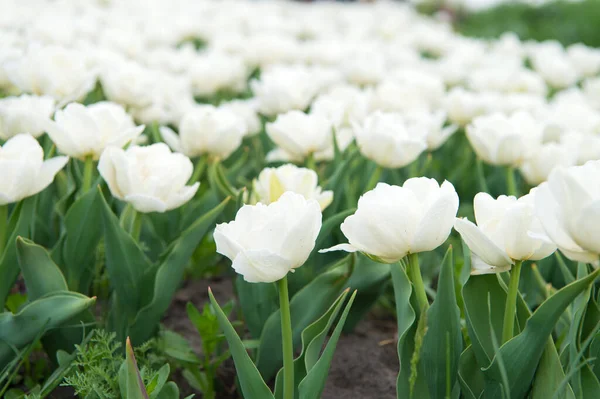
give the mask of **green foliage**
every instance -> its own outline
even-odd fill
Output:
[[[600,47],[600,33],[597,28],[597,24],[600,19],[600,4],[597,0],[569,1],[555,1],[536,7],[519,2],[503,4],[493,8],[470,14],[460,14],[455,25],[460,33],[470,36],[489,38],[496,38],[504,32],[514,32],[523,40],[530,39],[540,41],[555,39],[565,45],[580,43],[595,47]]]

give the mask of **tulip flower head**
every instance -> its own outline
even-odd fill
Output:
[[[300,194],[287,191],[276,201],[268,205],[260,203],[253,205],[244,205],[238,212],[234,221],[217,225],[214,234],[217,251],[230,259],[234,270],[249,282],[275,282],[285,277],[287,273],[303,265],[313,249],[322,223],[322,217],[319,203],[313,199],[308,200]]]
[[[534,206],[535,189],[531,193],[519,198],[501,195],[496,200],[486,193],[478,193],[474,199],[475,218],[477,225],[465,218],[456,219],[454,226],[473,254],[477,256],[482,262],[474,262],[475,267],[471,274],[494,273],[509,270],[515,261],[534,260],[539,260],[551,255],[557,248],[544,233],[541,222],[535,215]]]
[[[185,185],[192,176],[193,168],[192,162],[184,155],[171,152],[166,144],[158,143],[144,147],[133,146],[126,150],[116,147],[109,147],[102,154],[98,167],[99,172],[108,185],[113,196],[131,204],[136,211],[144,213],[153,212],[164,212],[181,206],[193,197],[199,186],[198,181],[190,186]]]
[[[55,176],[67,163],[69,157],[61,156],[45,160],[43,150],[39,143],[29,134],[19,134],[8,140],[0,149],[0,206],[16,202],[27,197],[35,195],[51,184]]]
[[[380,183],[372,190],[360,197],[357,211],[342,222],[341,229],[350,243],[338,245],[320,252],[339,250],[350,252],[360,251],[382,263],[394,263],[408,255],[435,249],[444,243],[450,234],[458,209],[459,199],[453,185],[446,180],[441,186],[433,179],[422,177],[407,180],[402,187]]]

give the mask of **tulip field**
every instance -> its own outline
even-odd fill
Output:
[[[410,3],[381,1],[371,3],[226,0],[0,1],[0,398],[171,399],[179,398],[230,399],[600,399],[600,49],[583,45],[521,39],[511,31],[489,39],[462,36],[454,29],[448,13],[420,14]]]

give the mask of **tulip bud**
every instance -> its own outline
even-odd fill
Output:
[[[357,211],[342,222],[341,229],[350,243],[338,245],[320,252],[339,250],[350,252],[360,251],[381,262],[394,263],[410,254],[433,250],[443,244],[450,234],[458,208],[459,199],[453,185],[446,180],[441,186],[433,179],[422,177],[407,180],[402,187],[380,183],[372,190],[360,197]]]
[[[154,212],[164,212],[181,206],[193,197],[199,186],[198,182],[190,186],[185,185],[191,177],[193,170],[192,162],[184,155],[171,153],[168,146],[162,142],[145,147],[132,146],[126,150],[116,147],[108,147],[102,154],[98,168],[101,175],[106,182],[113,196],[121,200],[129,202],[136,210],[143,213]]]
[[[274,123],[268,123],[266,127],[267,133],[271,139],[293,159],[303,159],[312,154],[323,151],[331,147],[333,143],[332,128],[331,123],[324,117],[320,115],[308,114],[298,111],[290,111],[285,114],[279,115]]]
[[[7,141],[0,149],[0,170],[2,174],[0,180],[0,205],[6,205],[36,194],[51,184],[55,176],[67,163],[69,157],[63,156],[55,157],[44,161],[43,149],[31,135],[25,134],[18,134]]]
[[[286,276],[288,272],[303,265],[313,249],[322,223],[322,217],[319,204],[314,200],[307,200],[302,195],[287,191],[276,201],[268,205],[260,203],[253,205],[244,205],[238,212],[234,221],[217,225],[214,234],[217,252],[231,259],[233,269],[249,282],[275,282]]]

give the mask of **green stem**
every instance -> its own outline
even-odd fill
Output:
[[[8,204],[0,205],[0,257],[1,259],[5,248],[8,234],[8,222],[9,224],[8,215]]]
[[[483,166],[483,164],[480,158],[476,156],[476,170],[477,178],[479,186],[479,190],[483,192],[489,192],[487,184],[485,177]]]
[[[506,174],[507,194],[513,196],[518,196],[519,195],[517,189],[515,178],[515,172],[513,167],[507,167]]]
[[[287,275],[277,282],[278,283],[281,317],[282,341],[284,377],[284,392],[283,399],[294,399],[294,378],[293,355],[293,350],[292,331],[289,301]]]
[[[308,155],[306,159],[306,168],[310,169],[316,172],[317,171],[316,164],[314,157],[314,153],[313,155],[312,153]]]
[[[130,222],[130,227],[129,231],[131,236],[133,237],[135,241],[139,241],[140,233],[141,233],[142,221],[142,213],[139,212],[132,208],[132,210]]]
[[[190,179],[189,184],[193,184],[201,179],[201,178],[206,167],[206,157],[200,157],[197,161],[191,178]]]
[[[429,307],[429,303],[426,292],[421,273],[417,254],[408,254],[409,276],[413,285],[419,308],[420,312],[425,312]]]
[[[510,278],[505,308],[503,328],[502,343],[505,343],[513,337],[514,324],[516,308],[516,304],[518,292],[518,288],[520,277],[522,261],[518,260],[515,263],[510,272]]]
[[[84,193],[88,191],[91,187],[94,167],[94,162],[92,157],[91,156],[87,156],[84,161],[83,181],[82,186],[82,192]]]
[[[365,192],[368,191],[372,190],[377,184],[378,183],[382,173],[383,169],[381,166],[377,165],[376,169],[373,172],[370,178],[366,187]]]

